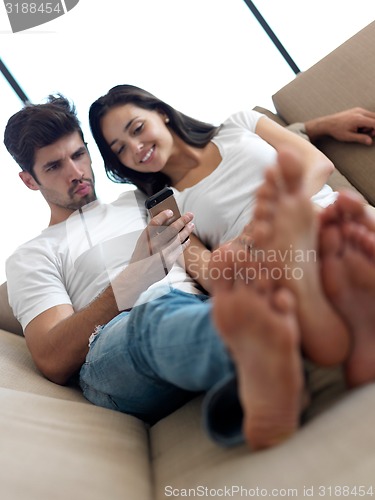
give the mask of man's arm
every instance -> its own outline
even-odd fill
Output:
[[[88,351],[89,338],[98,326],[106,324],[123,310],[131,308],[142,293],[152,284],[162,279],[172,266],[184,249],[189,245],[189,241],[182,243],[190,235],[192,228],[189,224],[192,219],[192,214],[186,214],[169,226],[164,226],[169,216],[163,212],[153,218],[139,239],[130,263],[95,300],[79,311],[75,312],[71,305],[61,305],[50,308],[33,319],[26,327],[24,332],[27,344],[35,363],[41,372],[50,380],[59,384],[65,384],[80,368],[84,362]]]
[[[371,145],[375,136],[375,113],[359,107],[358,107],[306,121],[304,125],[306,133],[311,141],[314,142],[318,139],[324,136],[330,136],[340,141],[347,142],[355,142],[367,145]]]
[[[87,354],[90,336],[98,325],[105,324],[118,314],[116,303],[112,298],[113,294],[110,288],[104,291],[102,295],[86,308],[76,313],[70,305],[61,305],[53,307],[39,315],[26,326],[24,333],[27,345],[38,368],[47,378],[58,384],[66,384],[70,377],[77,372],[83,363]]]

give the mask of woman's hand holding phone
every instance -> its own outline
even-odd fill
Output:
[[[176,218],[176,214],[170,209],[166,209],[152,217],[147,227],[149,242],[149,249],[150,253],[156,253],[162,251],[165,253],[167,249],[174,254],[175,246],[179,251],[179,255],[185,250],[190,243],[189,237],[194,228],[193,219],[193,214],[188,212],[183,215],[178,214],[178,218]]]
[[[152,217],[146,228],[141,234],[138,240],[130,262],[133,263],[143,261],[144,264],[143,271],[153,283],[165,277],[169,272],[179,257],[190,244],[189,236],[192,232],[195,225],[191,222],[193,218],[193,214],[189,212],[179,217],[175,221],[175,214],[169,208]]]
[[[142,293],[155,283],[165,278],[179,257],[190,243],[189,236],[193,230],[194,225],[192,224],[193,214],[187,213],[180,217],[174,222],[170,223],[173,217],[172,211],[165,210],[151,219],[149,223],[138,238],[136,245],[128,266],[111,282],[113,291],[120,311],[131,309]]]

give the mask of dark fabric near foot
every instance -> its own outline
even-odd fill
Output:
[[[221,382],[211,389],[206,395],[203,404],[203,412],[204,424],[207,432],[211,439],[220,445],[225,447],[232,446],[244,443],[244,437],[242,431],[243,414],[238,395],[238,391],[237,378],[234,376]]]

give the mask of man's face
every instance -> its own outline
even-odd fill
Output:
[[[36,150],[34,168],[35,179],[27,172],[21,172],[20,175],[25,184],[31,189],[40,191],[51,208],[52,219],[62,219],[70,213],[95,200],[94,177],[91,165],[91,160],[87,149],[78,131],[61,138],[51,145]]]

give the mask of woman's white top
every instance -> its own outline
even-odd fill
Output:
[[[205,245],[212,249],[223,243],[228,241],[239,235],[245,225],[250,221],[254,208],[256,191],[263,182],[265,169],[275,163],[277,154],[275,149],[268,143],[255,133],[256,126],[259,119],[265,115],[250,110],[236,113],[230,116],[223,124],[218,133],[212,140],[219,150],[222,160],[215,170],[208,176],[193,186],[181,191],[174,189],[175,196],[181,212],[190,211],[194,213],[195,233]],[[336,199],[336,195],[329,186],[325,185],[312,199],[316,203],[322,206],[327,206]]]

